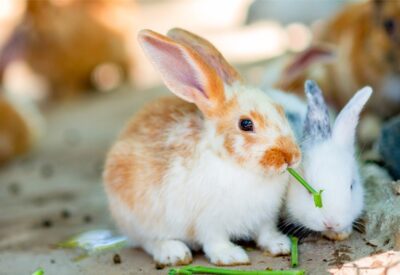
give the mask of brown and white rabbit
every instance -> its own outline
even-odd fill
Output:
[[[357,90],[366,85],[371,86],[375,92],[366,107],[367,111],[372,112],[384,118],[400,113],[400,1],[382,0],[370,0],[365,2],[348,5],[343,10],[330,20],[326,24],[316,36],[313,46],[293,58],[287,66],[276,85],[279,89],[297,92],[301,97],[303,93],[303,82],[309,78],[317,80],[325,94],[328,103],[336,107],[336,110],[342,109]]]
[[[133,246],[141,247],[152,256],[157,263],[164,265],[188,264],[193,260],[189,247],[200,245],[211,262],[218,265],[236,265],[249,263],[248,255],[241,247],[231,243],[232,238],[254,238],[259,246],[273,254],[287,254],[291,248],[288,237],[279,232],[276,226],[277,218],[288,180],[288,174],[284,173],[287,166],[295,166],[300,162],[301,154],[282,108],[274,104],[264,92],[244,85],[235,69],[229,64],[211,43],[183,29],[171,29],[167,37],[149,30],[140,31],[138,38],[143,50],[161,75],[166,85],[176,96],[159,99],[141,110],[132,118],[110,151],[106,163],[104,175],[105,186],[111,212],[121,232],[131,240]]]

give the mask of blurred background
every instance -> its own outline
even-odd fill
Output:
[[[356,10],[372,10],[366,7],[376,1],[336,0],[138,0],[0,0],[0,259],[0,270],[14,268],[24,274],[36,265],[48,265],[48,255],[70,267],[68,275],[74,270],[63,254],[48,247],[74,234],[92,228],[113,227],[107,214],[106,200],[102,190],[101,179],[102,168],[107,151],[128,118],[147,101],[169,93],[163,86],[160,77],[143,54],[136,40],[137,32],[142,29],[151,29],[163,34],[173,27],[184,28],[209,40],[220,50],[228,61],[234,64],[251,85],[267,88],[275,85],[285,76],[285,67],[291,58],[298,56],[310,49],[328,21],[350,4],[367,6]],[[397,114],[399,105],[395,100],[396,110],[387,115],[373,109],[372,116],[361,130],[367,147],[372,148],[380,133],[383,122]],[[388,37],[398,30],[397,25],[382,15],[383,21],[375,31],[380,36],[386,31]],[[395,68],[388,73],[396,97],[400,97],[400,80]],[[371,61],[368,66],[358,65],[363,68],[374,66],[386,72],[387,68]],[[371,11],[369,16],[372,22],[381,18]],[[386,43],[379,43],[380,52],[386,51]],[[359,42],[358,31],[354,31],[353,39]],[[352,21],[341,20],[344,25],[352,26]],[[384,12],[395,11],[398,19],[400,7]],[[371,153],[368,157],[375,160],[377,154]],[[13,260],[20,264],[12,265]]]
[[[288,0],[195,0],[191,1],[145,0],[0,0],[0,101],[2,118],[0,140],[0,162],[4,163],[35,148],[49,134],[47,117],[52,115],[47,110],[61,108],[67,101],[83,106],[89,101],[101,98],[108,93],[128,93],[132,104],[139,100],[144,101],[153,95],[147,90],[161,86],[160,77],[144,56],[136,41],[137,31],[146,28],[165,34],[170,28],[177,27],[187,29],[208,39],[223,53],[227,60],[237,66],[250,84],[265,87],[271,86],[279,79],[284,62],[279,58],[289,53],[301,52],[310,46],[313,36],[325,19],[336,13],[348,1]],[[98,108],[98,112],[111,112],[122,107],[111,102],[106,107]],[[65,116],[72,115],[65,111]]]

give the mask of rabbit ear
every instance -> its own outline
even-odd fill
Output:
[[[305,91],[308,101],[307,112],[304,124],[303,133],[303,140],[307,143],[312,145],[319,141],[325,140],[331,136],[331,129],[329,115],[327,105],[326,105],[321,91],[319,87],[315,82],[311,80],[307,80],[305,83]]]
[[[317,44],[311,46],[303,52],[296,54],[284,68],[280,78],[276,84],[276,87],[283,90],[291,90],[296,87],[299,80],[304,81],[304,76],[309,69],[318,64],[332,63],[336,57],[336,49],[334,46],[326,44]]]
[[[241,78],[238,72],[228,63],[220,52],[208,41],[188,31],[179,28],[175,28],[168,31],[167,35],[174,40],[192,49],[198,53],[209,66],[215,69],[217,73],[226,84],[231,84],[236,81],[241,81]]]
[[[336,119],[333,130],[333,140],[338,144],[344,146],[348,146],[353,147],[355,140],[356,128],[358,123],[359,117],[363,107],[366,103],[370,97],[372,93],[372,88],[367,86],[360,90],[355,94],[341,111]]]
[[[160,73],[164,82],[169,89],[178,96],[187,101],[194,103],[202,110],[210,107],[210,104],[219,103],[224,100],[224,89],[222,81],[211,67],[205,63],[197,53],[183,45],[174,41],[169,38],[155,32],[148,30],[142,30],[138,36],[138,40],[147,56]]]

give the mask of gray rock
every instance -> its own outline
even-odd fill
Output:
[[[393,182],[386,170],[379,166],[374,164],[367,164],[363,166],[361,171],[365,181],[364,183],[365,189],[365,213],[364,217],[366,222],[365,226],[366,236],[369,243],[382,247],[391,248],[395,246],[397,241],[396,238],[400,231],[400,197],[396,192],[399,182]]]
[[[381,135],[378,144],[378,148],[383,160],[388,168],[389,172],[394,179],[400,179],[400,116],[397,116],[384,124],[382,128]]]

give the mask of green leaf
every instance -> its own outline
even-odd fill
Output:
[[[40,268],[38,269],[31,274],[33,275],[44,275],[44,271],[43,268]]]
[[[122,236],[114,236],[111,231],[107,230],[93,230],[77,235],[66,241],[59,244],[59,247],[64,248],[81,248],[85,252],[73,260],[77,261],[81,260],[93,254],[105,251],[114,250],[122,248],[128,245],[128,241],[126,237]]]

